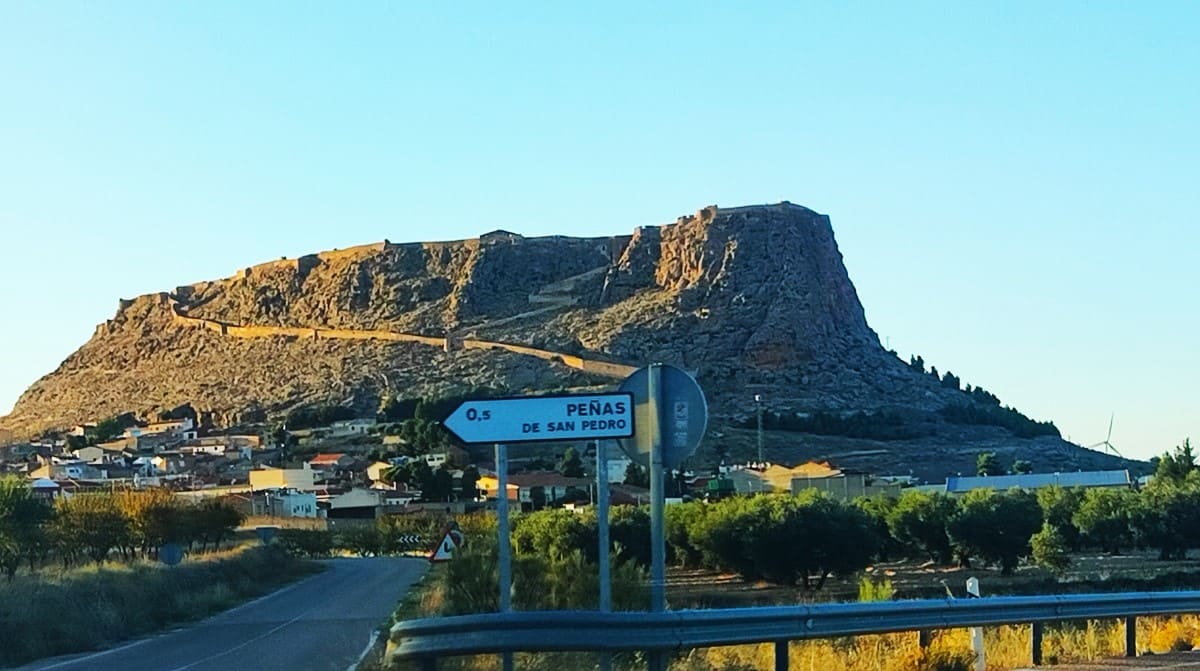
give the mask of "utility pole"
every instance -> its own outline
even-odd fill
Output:
[[[760,394],[755,394],[754,399],[756,404],[757,424],[757,456],[759,464],[765,463],[763,443],[763,419],[762,398]]]

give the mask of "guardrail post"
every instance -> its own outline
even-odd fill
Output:
[[[788,671],[789,667],[789,642],[785,640],[774,642],[775,652],[775,663],[774,667],[775,671]]]
[[[1031,664],[1040,666],[1043,662],[1043,628],[1044,624],[1041,622],[1033,622],[1031,628]]]
[[[1125,657],[1137,657],[1136,644],[1136,616],[1129,616],[1124,618],[1125,640]]]
[[[437,657],[423,657],[419,659],[418,664],[420,671],[437,671],[438,662]]]
[[[918,630],[918,645],[922,650],[927,649],[930,647],[932,640],[932,630],[926,629]]]

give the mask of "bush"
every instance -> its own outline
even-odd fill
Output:
[[[297,557],[321,558],[330,556],[334,547],[333,533],[327,530],[309,529],[280,529],[276,541],[280,547],[290,554]]]
[[[94,649],[162,628],[172,623],[198,619],[245,599],[268,591],[273,587],[316,570],[313,565],[293,558],[275,548],[259,546],[222,558],[186,562],[169,568],[151,562],[128,565],[102,564],[95,568],[77,569],[56,580],[25,579],[0,587],[0,620],[5,624],[0,637],[0,665],[9,666],[44,657]]]
[[[711,505],[711,510],[697,521],[700,528],[690,535],[700,548],[706,564],[713,568],[736,571],[747,579],[763,579],[783,585],[801,584],[805,589],[819,589],[829,575],[847,575],[865,567],[875,555],[879,541],[866,514],[852,506],[812,490],[799,495],[767,495],[750,498],[733,498]]]
[[[877,582],[868,577],[864,577],[859,581],[858,600],[861,602],[866,602],[889,601],[895,598],[895,590],[893,584],[890,579],[884,578]]]

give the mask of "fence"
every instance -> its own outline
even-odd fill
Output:
[[[775,642],[775,670],[788,670],[788,641],[911,631],[921,632],[920,641],[927,646],[930,630],[1000,625],[1031,624],[1031,663],[1041,664],[1042,629],[1046,622],[1087,619],[1125,619],[1126,656],[1136,655],[1136,617],[1200,612],[1200,591],[1185,591],[925,600],[753,608],[641,612],[553,611],[484,614],[402,621],[392,628],[393,660],[417,660],[425,671],[435,670],[440,657],[515,652],[629,652],[666,653],[697,648]]]

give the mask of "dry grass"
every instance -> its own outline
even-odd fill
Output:
[[[89,650],[160,629],[172,623],[198,619],[316,570],[314,566],[272,548],[243,547],[192,558],[173,568],[150,562],[126,564],[105,563],[26,577],[0,587],[0,665],[13,665],[42,657]]]

